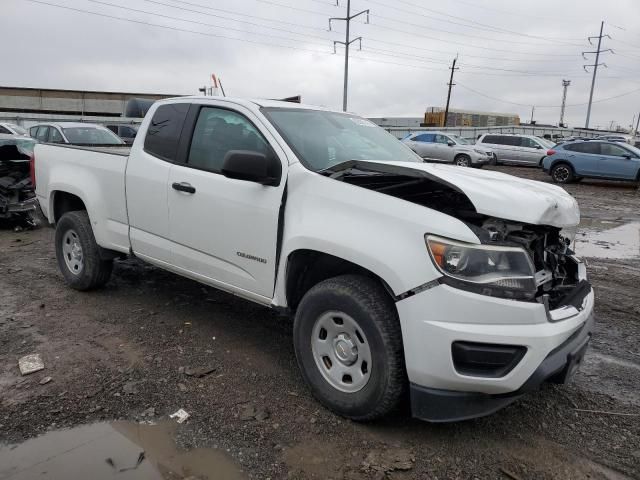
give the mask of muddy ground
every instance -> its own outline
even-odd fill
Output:
[[[181,407],[192,416],[176,430],[174,438],[181,450],[205,447],[220,449],[250,478],[374,478],[485,479],[640,478],[640,258],[589,258],[589,271],[596,293],[597,330],[582,368],[570,386],[548,385],[490,417],[456,424],[434,425],[412,420],[404,410],[373,424],[355,424],[326,411],[311,397],[298,372],[292,347],[292,321],[258,306],[132,260],[118,261],[106,289],[84,294],[66,287],[54,261],[53,230],[45,227],[30,231],[0,230],[0,444],[17,443],[51,430],[105,421],[161,421]],[[600,230],[640,220],[640,194],[633,185],[585,181],[566,187],[581,203],[586,238]],[[37,351],[45,361],[46,369],[23,378],[18,371],[17,358]],[[536,168],[494,167],[524,177],[547,181],[547,177]],[[200,378],[185,374],[200,366],[212,372]],[[94,452],[97,462],[104,463],[109,452]],[[44,377],[51,377],[50,383],[40,384]]]

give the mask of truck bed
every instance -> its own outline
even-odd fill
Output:
[[[129,156],[131,149],[131,145],[115,145],[111,146],[107,145],[78,145],[56,144],[45,144],[48,145],[64,148],[84,150],[86,151],[104,153],[123,156]]]

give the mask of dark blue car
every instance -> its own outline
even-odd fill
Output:
[[[584,178],[597,178],[617,180],[628,180],[640,182],[640,149],[624,143],[598,140],[586,140],[584,141],[573,141],[557,145],[547,152],[547,156],[542,160],[542,166],[545,172],[549,173],[556,183],[567,183]]]

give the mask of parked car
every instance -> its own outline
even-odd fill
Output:
[[[603,135],[596,137],[597,140],[601,140],[613,142],[632,143],[632,138],[634,137],[624,135],[608,134],[607,135]]]
[[[302,375],[317,400],[339,414],[360,421],[377,418],[394,409],[409,392],[414,416],[431,421],[461,420],[490,414],[546,381],[567,382],[578,367],[592,334],[594,295],[583,263],[569,250],[571,231],[580,223],[577,202],[561,188],[500,173],[426,163],[399,140],[368,120],[349,114],[280,101],[205,97],[181,97],[153,103],[128,154],[90,147],[67,148],[50,144],[35,146],[35,189],[45,217],[55,226],[55,251],[62,276],[73,289],[88,290],[104,285],[112,274],[113,259],[132,254],[142,260],[294,317],[293,345]]]
[[[109,146],[122,146],[126,143],[107,128],[101,125],[96,124],[72,122],[58,122],[56,123],[43,123],[32,126],[29,130],[30,135],[42,143],[52,143],[76,145]]]
[[[474,166],[479,167],[493,161],[493,152],[488,148],[481,149],[461,137],[447,133],[437,132],[418,132],[408,135],[401,140],[425,160],[439,162],[452,163],[461,166]]]
[[[546,151],[554,145],[553,143],[541,138],[531,135],[507,134],[483,134],[476,140],[476,147],[491,149],[495,155],[497,163],[502,163],[539,166],[541,161],[544,157]]]
[[[33,152],[36,141],[30,138],[12,134],[0,134],[0,222],[10,222],[30,226],[35,226],[34,214],[37,204],[30,174],[31,173]]]
[[[548,151],[547,156],[542,162],[543,170],[548,173],[556,183],[567,183],[587,177],[620,180],[640,181],[640,149],[624,143],[594,140],[569,142],[558,145]]]
[[[132,145],[138,130],[138,127],[134,125],[116,124],[106,124],[105,126],[123,140],[127,145]]]
[[[29,136],[27,130],[20,126],[16,124],[10,123],[0,123],[0,134],[5,134],[21,136]]]

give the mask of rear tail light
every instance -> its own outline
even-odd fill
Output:
[[[32,152],[30,157],[29,166],[30,177],[33,188],[35,189],[36,185],[36,181],[35,162],[35,152]]]
[[[551,149],[547,151],[547,156],[550,156],[556,153],[556,151],[552,149]]]

